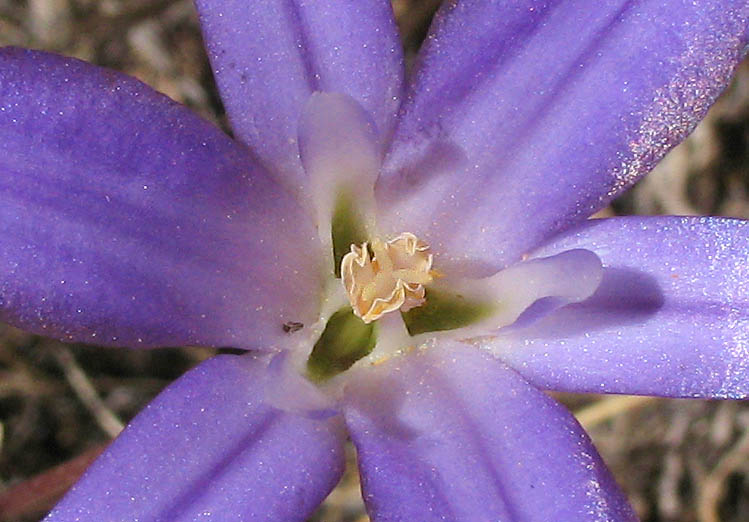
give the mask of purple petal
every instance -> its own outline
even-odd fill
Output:
[[[233,520],[265,520],[282,521],[303,520],[325,497],[338,481],[344,469],[342,427],[339,419],[313,420],[264,405],[262,394],[267,375],[267,357],[222,355],[205,362],[173,384],[140,413],[49,515],[45,522],[97,520],[181,521],[203,519],[220,521]]]
[[[271,0],[262,2],[230,0],[197,0],[203,31],[219,88],[237,136],[252,147],[262,161],[274,168],[291,187],[304,183],[296,142],[298,117],[312,91],[334,91],[350,95],[368,111],[382,136],[390,136],[402,90],[402,51],[389,2],[378,0],[316,0],[312,2]]]
[[[445,3],[433,26],[407,99],[378,190],[382,225],[391,230],[408,230],[439,249],[495,266],[508,264],[558,232],[591,215],[645,173],[702,118],[715,97],[724,88],[747,43],[749,4],[732,0],[699,2],[685,0],[603,1],[592,6],[588,0],[574,0],[566,2],[471,0]]]
[[[525,329],[510,330],[492,342],[492,347],[501,358],[538,386],[558,390],[639,394],[680,397],[742,398],[749,395],[749,221],[713,218],[632,217],[590,221],[545,246],[538,256],[570,248],[586,248],[598,253],[605,266],[603,282],[594,296],[586,302],[564,308]]]
[[[316,312],[317,266],[314,232],[297,204],[251,159],[246,150],[192,113],[130,77],[75,60],[44,53],[7,48],[0,51],[0,319],[41,334],[96,344],[153,346],[187,344],[230,345],[242,347],[277,344],[285,321],[307,322]]]
[[[349,384],[343,413],[358,452],[364,498],[371,516],[376,520],[521,520],[525,522],[631,520],[636,518],[584,431],[564,408],[489,355],[467,345],[453,344],[410,353],[364,372]]]

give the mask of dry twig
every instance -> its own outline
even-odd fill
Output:
[[[98,424],[110,437],[114,438],[122,431],[124,424],[104,403],[91,382],[77,363],[69,348],[64,345],[60,345],[58,350],[53,353],[61,366],[70,385],[87,410],[92,414]]]

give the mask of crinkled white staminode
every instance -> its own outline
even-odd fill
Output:
[[[354,313],[366,323],[376,320],[386,313],[397,310],[406,311],[424,304],[425,285],[433,280],[431,269],[433,258],[429,251],[428,245],[409,233],[404,233],[386,243],[379,239],[372,240],[371,245],[351,245],[351,251],[343,257],[341,265],[341,276]]]

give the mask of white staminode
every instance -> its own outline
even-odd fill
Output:
[[[406,311],[422,305],[425,301],[425,290],[423,285],[433,281],[431,267],[433,259],[427,244],[417,239],[413,234],[404,233],[386,243],[379,239],[374,239],[369,246],[366,242],[360,246],[351,245],[351,251],[343,257],[341,265],[342,280],[354,313],[366,323],[376,320],[386,313],[396,310]],[[370,257],[370,247],[373,255]]]

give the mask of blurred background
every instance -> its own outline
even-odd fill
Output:
[[[136,351],[63,344],[34,336],[0,324],[0,521],[37,521],[112,437],[162,388],[200,361],[214,354],[213,350],[191,348]],[[749,403],[557,394],[586,427],[644,522],[744,522],[749,520]],[[17,45],[54,51],[127,72],[229,130],[203,48],[195,11],[190,0],[0,0],[0,45]],[[650,176],[600,214],[605,215],[634,214],[707,214],[749,218],[749,62],[743,63],[733,83],[690,138],[668,155]],[[360,498],[354,455],[350,450],[349,472],[312,520],[332,522],[367,521]],[[413,57],[441,0],[392,0],[409,60]]]

